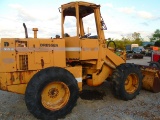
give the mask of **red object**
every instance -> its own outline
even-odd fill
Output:
[[[157,47],[153,47],[153,50],[158,51],[159,48]]]
[[[160,55],[158,54],[153,54],[153,61],[157,62],[160,58]]]

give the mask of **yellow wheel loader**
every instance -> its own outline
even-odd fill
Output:
[[[104,35],[104,31],[106,27],[100,12],[100,5],[86,2],[80,2],[76,1],[61,5],[59,11],[61,14],[61,37],[51,38],[46,39],[37,37],[38,28],[33,28],[34,34],[34,38],[29,38],[25,24],[24,25],[26,37],[24,38],[1,38],[0,65],[1,66],[0,73],[0,90],[8,91],[25,95],[25,101],[28,109],[37,119],[57,119],[63,117],[73,109],[79,96],[79,92],[83,89],[82,85],[83,81],[90,86],[99,86],[108,78],[109,78],[113,86],[114,95],[118,98],[124,100],[130,100],[136,97],[139,93],[143,85],[145,89],[155,92],[160,92],[160,86],[159,71],[155,68],[127,63],[125,63],[125,53],[120,56],[115,54],[115,50],[110,48],[106,43]],[[90,22],[95,21],[96,32],[96,36],[91,36],[89,33],[90,28],[86,29],[90,23],[85,24],[85,18],[91,15],[95,18],[93,19],[88,19]],[[72,29],[66,29],[67,24],[65,22],[69,16],[70,26],[75,25],[74,29],[75,35],[68,34]],[[88,33],[84,31],[88,29]]]

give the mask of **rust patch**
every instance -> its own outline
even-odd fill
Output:
[[[19,77],[20,83],[23,83],[23,76],[22,72],[19,72]]]
[[[34,71],[31,71],[31,70],[27,71],[28,75],[32,75],[33,73],[35,74],[37,71],[35,72],[35,70]],[[34,73],[35,72],[35,73]]]
[[[12,73],[10,73],[11,77],[10,79],[11,83],[12,85],[15,80],[14,74]]]
[[[43,69],[44,67],[44,61],[45,60],[41,59],[41,65]]]

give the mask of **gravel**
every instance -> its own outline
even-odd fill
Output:
[[[79,98],[77,102],[77,105],[73,108],[72,112],[65,117],[65,118],[59,120],[76,120],[74,119],[81,120],[160,120],[160,93],[153,93],[149,91],[141,90],[140,94],[134,99],[133,100],[125,101],[117,99],[113,96],[110,85],[108,82],[106,82],[100,86],[96,87],[92,87],[84,86],[84,89],[91,90],[100,91],[98,92],[104,93],[104,96],[99,99],[87,100]],[[29,113],[25,104],[24,99],[24,95],[17,94],[3,91],[0,91],[0,120],[36,120],[31,113]],[[146,64],[147,65],[150,59],[151,58],[145,57],[144,59],[138,60],[127,60],[127,62],[139,64],[141,62]]]

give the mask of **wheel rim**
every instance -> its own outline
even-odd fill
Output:
[[[53,82],[49,83],[48,85],[46,85],[41,94],[41,101],[43,106],[48,109],[52,111],[58,110],[62,108],[66,105],[68,101],[70,96],[70,92],[68,87],[65,83],[61,82]]]
[[[131,94],[135,92],[138,88],[139,82],[139,80],[136,74],[129,74],[126,80],[125,81],[125,89],[127,93]]]

